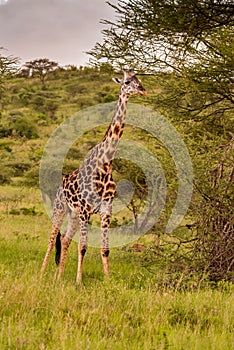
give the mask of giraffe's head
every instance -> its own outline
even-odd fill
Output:
[[[140,82],[132,71],[124,71],[124,75],[123,79],[113,78],[114,79],[112,80],[121,85],[121,91],[127,95],[129,96],[132,95],[137,94],[146,95],[146,91],[142,85],[142,83]]]

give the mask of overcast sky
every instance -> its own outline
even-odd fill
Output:
[[[82,65],[88,62],[89,58],[84,52],[93,48],[96,42],[102,40],[101,30],[105,27],[99,23],[101,19],[113,19],[115,14],[113,9],[107,4],[105,0],[0,0],[0,47],[8,48],[8,53],[21,58],[23,62],[37,58],[48,58],[56,61],[62,65],[71,64]],[[116,0],[111,0],[112,3],[116,3]]]

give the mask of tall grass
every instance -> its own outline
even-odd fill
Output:
[[[72,243],[64,277],[60,282],[56,281],[56,268],[52,257],[44,276],[40,278],[40,268],[45,251],[50,227],[50,223],[44,214],[38,215],[23,212],[19,210],[27,202],[30,207],[31,199],[26,197],[18,204],[18,214],[11,214],[2,207],[1,216],[2,228],[0,238],[0,312],[1,318],[0,341],[0,349],[64,349],[88,349],[92,350],[105,349],[164,350],[168,349],[185,350],[228,350],[233,349],[234,339],[234,304],[233,285],[224,283],[215,288],[175,290],[169,286],[158,286],[157,275],[153,275],[143,268],[138,253],[127,252],[121,249],[111,251],[110,261],[112,274],[110,280],[104,280],[99,252],[95,249],[89,249],[84,264],[84,284],[75,286],[76,264],[76,244]],[[35,212],[40,214],[39,200]],[[36,199],[39,194],[31,193]],[[163,270],[157,274],[164,274]]]

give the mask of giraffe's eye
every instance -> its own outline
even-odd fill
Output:
[[[130,83],[130,81],[126,81],[125,84],[125,85],[129,85]]]

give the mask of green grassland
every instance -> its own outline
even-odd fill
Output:
[[[3,186],[0,191],[8,198],[8,205],[1,206],[0,303],[1,324],[0,337],[0,349],[152,349],[200,349],[229,350],[233,348],[234,314],[234,297],[232,284],[221,283],[215,288],[174,288],[167,284],[158,285],[163,270],[153,274],[146,270],[142,264],[142,253],[128,251],[124,248],[113,249],[110,256],[111,272],[111,280],[104,280],[99,249],[90,248],[87,253],[84,266],[84,283],[76,286],[75,281],[77,258],[76,254],[77,244],[73,242],[70,250],[64,277],[60,282],[56,281],[56,267],[52,257],[45,276],[40,277],[40,268],[46,248],[47,239],[51,224],[49,218],[44,214],[39,191]],[[26,207],[33,209],[26,211],[21,209]]]
[[[51,134],[60,123],[77,111],[96,104],[116,101],[118,94],[118,89],[111,80],[111,75],[104,72],[100,75],[95,69],[86,69],[55,72],[46,80],[47,89],[42,89],[37,78],[10,78],[7,83],[7,92],[2,104],[0,131],[1,135],[0,146],[1,161],[0,178],[0,318],[0,349],[15,350],[43,349],[66,350],[70,349],[157,350],[229,350],[234,349],[234,292],[233,284],[223,281],[213,284],[204,276],[200,278],[186,272],[186,265],[179,272],[171,270],[171,265],[164,265],[164,259],[151,259],[150,250],[157,243],[164,231],[165,225],[176,197],[177,182],[174,176],[175,166],[170,156],[160,143],[141,130],[126,127],[123,137],[133,139],[147,146],[157,157],[165,171],[165,175],[168,183],[168,200],[157,225],[149,234],[141,238],[140,243],[144,243],[145,250],[137,252],[133,249],[133,243],[111,250],[110,258],[111,278],[104,279],[99,249],[89,247],[85,258],[83,283],[79,285],[75,283],[77,260],[77,242],[72,242],[63,278],[59,283],[56,279],[57,268],[52,256],[44,276],[40,277],[40,269],[46,249],[51,226],[51,222],[45,211],[39,190],[38,177],[39,166],[44,147]],[[189,146],[192,157],[200,157],[206,163],[204,149],[214,145],[214,134],[202,140],[202,135],[198,129],[198,122],[184,121],[175,125]],[[78,144],[74,144],[70,150],[64,163],[64,172],[75,169],[92,146],[100,140],[105,129],[98,129],[83,135]],[[132,101],[150,106],[155,93],[161,87],[150,85],[144,76],[143,83],[150,95],[144,101],[134,97]],[[126,176],[120,163],[114,169],[114,176],[116,180]],[[183,223],[195,221],[189,209]],[[198,142],[190,132],[192,125],[197,133]],[[179,231],[184,237],[189,234],[182,226]],[[122,221],[122,217],[113,218],[112,224]],[[199,199],[194,195],[193,202],[195,207]],[[194,170],[195,174],[202,167],[200,163]],[[128,170],[129,174],[135,170],[129,166]],[[171,257],[170,244],[167,252]],[[162,235],[164,242],[169,238]],[[202,144],[204,148],[197,154]],[[131,215],[125,212],[124,216]]]

